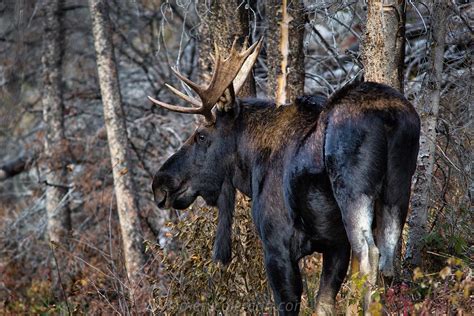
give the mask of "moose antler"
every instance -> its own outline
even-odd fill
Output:
[[[171,85],[165,84],[172,92],[182,99],[192,104],[195,107],[184,107],[170,104],[160,101],[148,96],[149,100],[162,107],[175,112],[195,114],[201,114],[210,122],[214,122],[214,116],[211,110],[227,88],[232,84],[236,95],[240,89],[241,89],[257,58],[263,42],[262,38],[247,49],[247,39],[245,40],[243,48],[241,52],[236,51],[236,38],[233,43],[229,55],[226,59],[222,60],[219,52],[219,48],[215,44],[215,57],[214,55],[215,66],[211,81],[207,86],[199,85],[184,76],[175,69],[172,68],[173,73],[181,80],[194,90],[199,97],[200,101],[193,97],[186,95]]]

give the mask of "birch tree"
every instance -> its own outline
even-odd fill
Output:
[[[362,56],[364,67],[364,75],[366,81],[372,81],[387,84],[403,92],[403,77],[405,42],[405,0],[368,0],[367,5],[367,16],[365,32],[362,49]]]
[[[304,55],[303,51],[304,25],[304,7],[301,1],[297,0],[285,0],[281,1],[271,0],[267,0],[265,8],[265,14],[267,22],[266,38],[267,42],[266,48],[267,56],[268,75],[267,84],[267,97],[274,98],[277,105],[287,104],[291,102],[298,96],[303,94],[304,90]]]
[[[142,271],[145,261],[143,238],[140,226],[137,196],[131,171],[129,143],[123,109],[115,59],[114,55],[107,1],[103,0],[89,0],[89,4],[97,63],[99,81],[102,98],[105,122],[110,153],[116,199],[122,238],[126,271],[132,287],[131,292],[132,297],[136,297],[138,289],[146,290],[145,282]]]
[[[61,69],[63,54],[64,27],[60,18],[63,4],[62,0],[49,0],[44,3],[46,21],[43,38],[43,55],[42,59],[43,73],[43,119],[46,125],[45,142],[45,160],[46,208],[48,220],[48,236],[50,241],[61,244],[67,244],[67,235],[71,227],[70,212],[67,201],[68,186],[65,154],[67,145],[64,128],[64,108],[61,84]]]
[[[446,0],[436,0],[431,3],[430,9],[431,13],[430,19],[431,23],[430,31],[431,39],[429,43],[427,70],[424,80],[422,89],[424,93],[419,104],[416,106],[421,118],[421,129],[420,146],[417,165],[417,170],[414,177],[414,186],[411,203],[412,211],[408,221],[409,227],[409,232],[406,249],[405,260],[413,266],[419,266],[422,261],[422,254],[423,242],[427,227],[428,213],[430,205],[430,191],[433,175],[436,150],[436,138],[437,134],[436,129],[438,118],[441,90],[445,44],[448,4]]]

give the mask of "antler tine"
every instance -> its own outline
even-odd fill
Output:
[[[190,87],[200,95],[199,92],[199,91],[203,91],[204,89],[203,87],[195,83],[183,75],[176,69],[172,67],[171,69],[174,74],[181,80],[183,81]]]
[[[206,96],[212,89],[215,85],[219,75],[222,70],[222,61],[220,56],[219,49],[216,43],[214,43],[215,47],[215,53],[214,68],[211,79],[205,90],[202,97],[206,98]],[[204,99],[203,100],[204,105],[206,103]],[[209,102],[207,103],[211,103],[213,102]],[[214,105],[213,103],[212,106]]]
[[[215,67],[212,78],[205,90],[202,99],[204,106],[209,106],[213,107],[222,94],[229,86],[238,74],[247,59],[255,50],[261,41],[255,43],[250,47],[246,49],[245,46],[239,53],[236,49],[237,37],[233,43],[228,56],[224,60],[218,59],[216,60]],[[253,62],[250,67],[249,72],[253,64]]]
[[[262,43],[262,38],[247,49],[248,39],[245,39],[243,47],[239,53],[236,49],[237,37],[233,42],[230,52],[227,58],[223,60],[221,59],[219,46],[215,45],[214,68],[213,74],[210,83],[205,87],[197,84],[184,76],[177,69],[171,68],[174,74],[196,92],[201,100],[200,102],[195,98],[187,95],[170,85],[166,84],[167,88],[171,90],[174,94],[195,106],[191,108],[173,105],[159,101],[151,97],[148,97],[153,103],[172,111],[183,113],[200,114],[204,116],[208,122],[214,122],[215,118],[212,110],[216,103],[227,88],[235,89],[235,94],[239,91],[252,68],[258,56]]]
[[[179,97],[197,107],[201,107],[202,106],[202,102],[198,101],[198,100],[183,93],[169,84],[165,84],[166,87]]]
[[[231,46],[229,57],[230,56],[236,51],[236,45],[238,38],[239,37],[235,36]]]
[[[212,109],[207,109],[202,106],[198,108],[191,108],[173,105],[157,100],[149,96],[148,95],[148,99],[155,104],[174,112],[184,113],[191,114],[200,114],[205,116],[206,120],[210,121],[211,123],[214,119],[214,116],[211,110]]]
[[[175,112],[185,113],[196,114],[200,114],[199,110],[201,109],[197,108],[191,108],[173,105],[157,100],[149,96],[148,95],[148,99],[155,104],[156,104],[162,107]]]
[[[218,59],[220,58],[220,50],[216,42],[214,42],[214,53],[213,60],[214,64],[216,64]]]
[[[254,43],[248,48],[243,50],[240,54],[241,56],[245,56],[245,58],[247,57],[255,51],[259,51],[261,47],[261,43],[263,42],[263,37],[261,37],[258,41]],[[258,45],[258,49],[256,49],[257,47]]]
[[[239,72],[233,81],[233,87],[236,95],[240,91],[243,86],[245,81],[253,67],[253,66],[257,60],[258,56],[259,53],[263,43],[263,37],[253,44],[256,46],[254,48],[250,47],[249,49],[252,53],[247,57]]]
[[[247,35],[244,40],[243,47],[244,50],[248,48],[248,41],[249,39]]]

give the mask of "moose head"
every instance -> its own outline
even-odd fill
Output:
[[[174,94],[192,105],[192,107],[183,107],[162,102],[149,97],[152,102],[162,107],[175,112],[201,115],[205,118],[192,135],[175,154],[168,159],[154,176],[152,187],[156,203],[160,207],[172,207],[178,209],[185,209],[200,195],[208,205],[219,207],[219,220],[214,250],[214,258],[225,263],[230,261],[231,254],[230,247],[231,242],[230,235],[235,199],[235,189],[231,182],[231,175],[233,171],[233,156],[235,151],[236,139],[235,127],[240,108],[239,100],[234,97],[241,89],[257,58],[262,45],[262,38],[247,49],[247,39],[241,51],[237,51],[235,40],[227,58],[222,60],[219,47],[215,47],[214,61],[215,65],[212,78],[208,85],[199,85],[193,82],[173,68],[174,74],[191,88],[198,95],[199,99],[186,95],[170,85],[165,84]]]

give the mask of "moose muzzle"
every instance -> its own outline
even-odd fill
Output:
[[[152,184],[152,190],[154,197],[155,202],[159,208],[169,207],[170,198],[173,193],[179,190],[179,182],[173,177],[166,173],[162,172],[157,172],[154,177]]]

